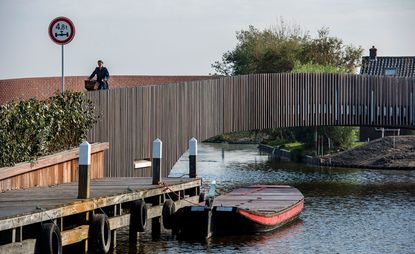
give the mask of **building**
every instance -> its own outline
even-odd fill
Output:
[[[373,46],[371,47],[369,56],[362,57],[362,64],[360,74],[377,75],[397,76],[402,77],[408,77],[415,78],[415,56],[395,57],[377,57],[377,49]]]
[[[383,56],[381,57],[377,56],[377,49],[373,45],[369,52],[369,56],[364,56],[362,59],[362,65],[360,70],[360,74],[375,75],[380,75],[393,76],[415,78],[415,56]],[[388,129],[382,128],[378,128],[360,127],[360,140],[363,141],[379,138],[385,135],[392,136],[390,135],[409,134],[413,134],[410,130]]]

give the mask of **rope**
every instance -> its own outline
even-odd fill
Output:
[[[52,218],[47,214],[47,210],[37,205],[36,208],[36,210],[39,210],[44,213],[41,213],[41,225],[43,225],[43,214],[45,213],[48,217],[51,222],[58,228],[59,228],[58,226]]]
[[[168,177],[171,178],[183,178],[185,176],[189,176],[189,173],[185,173],[187,174],[183,174],[179,176],[173,177]],[[196,176],[197,178],[197,175]]]
[[[165,187],[163,190],[163,192],[166,192],[166,194],[171,200],[173,200],[167,191],[168,190],[175,195],[176,195],[176,197],[180,200],[180,196],[171,189],[166,182],[161,182],[163,181],[159,182],[159,185]],[[195,203],[186,199],[181,199],[182,200],[183,200],[193,205],[198,206],[200,205],[197,203]]]
[[[105,215],[108,216],[105,212],[101,207],[98,207],[98,206],[94,199],[91,199],[95,205],[96,206],[97,206],[100,211]]]

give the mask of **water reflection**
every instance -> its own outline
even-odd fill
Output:
[[[414,253],[415,235],[415,171],[392,171],[307,167],[303,165],[270,161],[267,154],[260,154],[254,145],[201,144],[199,148],[198,165],[198,175],[204,178],[204,186],[215,179],[219,188],[224,191],[251,184],[290,184],[301,190],[305,197],[305,208],[298,221],[283,229],[267,234],[231,237],[215,237],[206,242],[188,242],[175,240],[168,231],[163,230],[160,241],[152,241],[150,233],[140,235],[138,243],[130,248],[128,242],[128,230],[122,230],[119,234],[119,246],[116,253],[286,253]],[[170,175],[179,176],[188,173],[188,158],[186,153],[175,166]]]

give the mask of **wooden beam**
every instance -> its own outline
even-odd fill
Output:
[[[0,181],[8,178],[26,173],[56,164],[67,161],[75,159],[79,157],[79,148],[75,148],[70,150],[46,156],[40,158],[34,163],[28,163],[26,162],[17,164],[12,167],[6,167],[0,168]],[[109,149],[109,142],[104,142],[102,143],[97,143],[91,144],[91,152],[92,154],[100,152]]]
[[[118,204],[140,199],[156,196],[165,193],[175,192],[180,190],[194,188],[201,185],[201,179],[193,179],[195,180],[169,185],[168,189],[161,186],[153,186],[149,185],[152,189],[139,190],[128,193],[121,194],[104,197],[100,197],[82,200],[76,200],[74,196],[74,202],[63,204],[59,207],[47,210],[24,215],[17,215],[1,220],[0,221],[0,231],[40,222],[44,220],[45,218],[52,219],[63,217],[75,214],[90,211],[99,208]]]
[[[137,169],[142,168],[146,168],[151,167],[152,163],[151,163],[150,159],[144,159],[142,160],[135,160],[134,163],[134,168]]]
[[[62,242],[62,246],[64,246],[80,242],[84,240],[88,239],[88,237],[89,225],[81,225],[81,226],[68,230],[62,231],[61,234]]]
[[[0,253],[13,253],[13,254],[17,253],[26,254],[34,254],[35,252],[36,239],[28,239],[21,242],[17,242],[3,245],[0,245]]]
[[[84,225],[68,230],[61,232],[62,242],[62,246],[73,244],[88,239],[89,225]],[[123,215],[109,218],[110,229],[113,230],[128,226],[130,225],[130,214],[125,214]],[[176,210],[182,207],[190,205],[198,202],[198,197],[195,196],[181,200],[175,202]],[[151,219],[159,217],[162,215],[162,206],[152,206],[148,208],[148,219]],[[0,245],[0,253],[3,253],[1,247]]]

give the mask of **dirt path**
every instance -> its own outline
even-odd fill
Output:
[[[324,165],[341,166],[345,167],[374,168],[397,169],[415,169],[415,136],[400,136],[398,137],[388,137],[381,139],[377,139],[357,148],[332,155],[324,156],[322,159]]]

